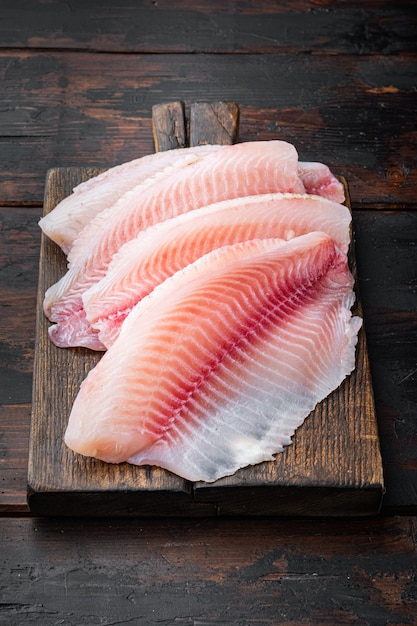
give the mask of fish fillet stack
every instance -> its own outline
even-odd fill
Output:
[[[214,481],[246,466],[270,460],[290,442],[292,435],[318,403],[341,384],[355,367],[355,349],[361,320],[350,312],[355,299],[347,258],[350,239],[350,212],[344,204],[343,187],[325,164],[300,162],[295,147],[279,140],[181,149],[150,155],[113,168],[78,187],[40,222],[41,230],[65,250],[69,271],[45,292],[44,311],[51,322],[50,338],[59,348],[82,346],[105,353],[83,382],[74,403],[64,438],[73,451],[108,462],[159,465],[190,481]]]

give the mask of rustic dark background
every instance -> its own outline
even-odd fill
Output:
[[[0,498],[2,551],[0,577],[0,624],[183,624],[187,626],[293,624],[414,624],[417,611],[416,514],[417,510],[416,181],[417,4],[413,0],[396,2],[381,1],[211,1],[0,0]],[[152,105],[180,99],[185,102],[225,100],[238,102],[241,111],[240,140],[281,138],[294,142],[302,159],[322,160],[347,179],[351,190],[359,279],[370,355],[387,492],[381,516],[365,520],[113,520],[53,520],[30,517],[26,504],[26,470],[31,397],[40,234],[37,222],[42,212],[45,174],[49,167],[76,165],[106,167],[154,151],[151,123]]]

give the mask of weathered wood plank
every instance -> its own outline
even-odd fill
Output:
[[[190,487],[183,479],[159,470],[150,473],[147,467],[133,467],[127,464],[110,465],[75,455],[65,446],[63,439],[70,408],[80,385],[86,374],[99,360],[100,354],[82,348],[64,350],[55,347],[49,339],[45,320],[42,310],[43,297],[47,287],[58,280],[65,271],[66,259],[58,247],[43,236],[41,245],[38,293],[36,350],[35,350],[31,429],[28,468],[29,501],[31,510],[46,513],[81,514],[108,514],[110,508],[118,515],[128,515],[138,512],[136,500],[139,495],[141,513],[179,514],[185,510],[192,514],[189,498]],[[49,211],[80,182],[96,174],[95,170],[67,168],[49,171],[46,185],[45,210]],[[108,493],[108,500],[102,498],[103,493]],[[159,509],[155,509],[155,496]]]
[[[417,237],[417,213],[356,211],[353,216],[355,230],[359,285],[361,289],[377,411],[387,492],[384,498],[384,510],[389,511],[417,507],[416,490],[417,470],[411,461],[415,456],[415,441],[417,406],[417,387],[415,377],[415,365],[417,361],[417,345],[415,341],[415,265],[414,250]],[[37,223],[41,209],[2,207],[0,211],[1,222],[0,273],[0,400],[5,412],[21,433],[21,440],[27,442],[29,435],[29,421],[27,417],[27,403],[21,409],[10,405],[30,402],[32,385],[33,353],[35,338],[35,309],[38,274],[40,235]],[[0,499],[0,508],[14,512],[16,501],[22,506],[25,500],[26,460],[19,470],[17,501],[9,497],[16,489],[14,470],[16,458],[21,454],[10,439],[2,449],[4,455]]]
[[[227,103],[221,102],[214,102],[212,103],[202,102],[192,103],[190,109],[190,130],[189,145],[194,146],[210,143],[222,145],[235,143],[238,141],[239,125],[239,108],[237,104],[232,102]]]
[[[42,239],[37,316],[37,346],[35,359],[32,422],[28,467],[29,505],[32,511],[45,514],[98,514],[116,515],[130,512],[145,514],[208,514],[209,510],[214,514],[351,515],[368,515],[379,511],[384,489],[373,396],[365,334],[363,330],[359,334],[356,371],[318,407],[295,435],[294,444],[277,457],[275,461],[240,470],[230,477],[219,480],[213,484],[197,483],[193,485],[159,468],[136,467],[125,464],[114,466],[73,454],[63,443],[63,436],[73,400],[85,375],[98,361],[101,356],[86,350],[61,350],[51,344],[42,305],[45,289],[65,272],[66,260],[54,244]],[[231,103],[217,103],[213,105],[191,105],[190,140],[194,143],[231,143],[238,129],[238,107]],[[66,170],[51,170],[46,186],[45,211],[51,210],[75,185],[77,174],[82,180],[88,176],[88,171]],[[157,108],[154,124],[155,136],[171,124],[172,110],[168,104]],[[352,249],[353,274],[356,274]],[[358,314],[362,314],[358,297]]]
[[[238,103],[241,110],[240,141],[281,137],[295,144],[302,160],[321,160],[348,179],[354,208],[416,207],[415,190],[417,183],[416,155],[417,151],[414,123],[415,99],[415,64],[413,56],[389,57],[374,55],[366,57],[344,56],[342,64],[338,56],[256,55],[116,55],[78,53],[2,51],[0,55],[0,74],[2,85],[2,109],[0,113],[0,204],[42,201],[45,171],[52,167],[81,165],[107,167],[153,151],[151,107],[160,102],[162,92],[165,102],[182,100],[188,105],[208,93],[211,101],[223,100]]]
[[[0,497],[0,514],[13,512],[15,514],[28,513],[26,494],[27,486],[27,463],[29,432],[31,409],[30,404],[22,404],[16,405],[0,405],[0,428],[1,432],[0,439],[0,474],[1,478]]]
[[[38,306],[37,350],[35,357],[32,411],[36,418],[32,419],[31,440],[28,465],[29,497],[32,510],[68,514],[108,514],[110,506],[117,515],[148,514],[170,515],[185,513],[193,515],[193,505],[189,498],[190,488],[186,481],[161,470],[149,472],[148,468],[134,468],[127,464],[113,466],[90,460],[86,471],[85,460],[69,451],[63,443],[63,436],[69,409],[85,373],[98,362],[100,355],[84,349],[61,350],[52,345],[47,335],[44,321],[39,323],[43,316]],[[46,187],[45,208],[47,212],[78,183],[96,174],[97,170],[67,168],[50,171]],[[66,265],[64,254],[53,244],[43,237],[41,246],[38,303],[42,301],[47,286],[59,278]],[[212,514],[214,508],[210,505],[197,508],[199,514]],[[61,372],[64,377],[62,386],[57,378],[51,382],[52,370]],[[58,475],[62,495],[53,493]],[[65,478],[62,472],[63,467],[72,468]],[[76,493],[72,493],[74,477],[78,486]],[[36,489],[39,478],[44,489]],[[107,491],[109,499],[99,497]],[[46,462],[39,463],[43,454]],[[60,459],[57,467],[53,459]],[[49,383],[37,385],[42,380]],[[80,483],[78,477],[83,477]],[[140,504],[138,509],[138,494]],[[155,509],[155,494],[157,505]]]
[[[330,54],[344,53],[357,54],[415,52],[416,12],[413,0],[392,3],[388,0],[370,0],[365,4],[352,1],[323,0],[313,3],[307,0],[286,1],[266,0],[255,3],[226,3],[222,0],[215,0],[191,3],[186,0],[162,1],[154,2],[143,0],[133,3],[119,3],[116,13],[112,0],[92,0],[76,3],[74,10],[63,0],[48,2],[40,0],[2,0],[2,19],[0,23],[0,47],[53,48],[107,52],[164,53],[171,52],[206,53],[233,52],[239,54],[251,52],[267,54],[281,51],[310,53],[312,50]]]
[[[362,294],[372,371],[373,385],[381,437],[381,447],[387,492],[385,502],[387,507],[395,510],[398,502],[416,502],[417,469],[416,458],[417,408],[417,368],[416,263],[417,213],[386,213],[381,221],[371,212],[357,212],[354,217],[359,284]],[[397,471],[402,467],[401,478]]]
[[[189,107],[185,107],[182,101],[158,104],[152,107],[152,126],[155,151],[163,151],[187,146],[195,146],[209,143],[223,145],[235,143],[238,139],[239,119],[239,106],[235,103],[215,102],[211,103],[205,102],[192,103]],[[210,135],[210,143],[206,140]]]
[[[0,519],[0,543],[2,547],[2,565],[0,572],[2,595],[1,620],[11,626],[34,623],[51,626],[61,623],[90,624],[100,619],[103,623],[134,624],[141,626],[168,624],[224,626],[240,625],[265,626],[307,623],[311,626],[365,624],[376,626],[382,624],[413,625],[417,611],[416,579],[417,559],[414,538],[417,529],[415,518],[402,517],[330,522],[293,520],[289,523],[272,519],[194,520],[92,520]]]
[[[184,106],[182,102],[178,101],[166,104],[157,104],[152,107],[152,126],[155,149],[156,152],[185,147],[187,144],[187,136]]]
[[[1,235],[0,256],[0,404],[28,403],[31,399],[31,386],[35,335],[34,330],[34,312],[36,308],[36,286],[38,278],[38,268],[40,235],[37,223],[41,214],[41,209],[24,209],[20,207],[0,207],[0,231]]]

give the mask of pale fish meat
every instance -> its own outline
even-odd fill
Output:
[[[99,339],[108,348],[118,336],[122,323],[132,308],[158,284],[199,257],[216,248],[250,239],[275,238],[289,239],[312,231],[321,230],[333,238],[341,250],[346,253],[349,247],[351,215],[349,209],[343,205],[318,196],[276,193],[228,200],[188,212],[150,227],[122,247],[112,260],[105,276],[84,293],[82,297],[87,319],[93,328],[99,330]]]
[[[202,158],[208,150],[201,151],[184,149],[179,151],[168,151],[179,155],[174,160],[172,156],[167,162],[159,161],[154,166],[158,163],[166,165],[136,184],[131,184],[124,194],[116,202],[97,212],[96,216],[90,216],[85,225],[74,240],[68,253],[68,268],[74,265],[88,247],[98,228],[103,228],[105,221],[109,220],[114,212],[126,209],[131,201],[134,205],[137,201],[137,197],[144,193],[146,187],[156,183],[161,184],[164,177],[168,177],[179,168],[186,166]],[[325,164],[313,162],[309,163],[299,162],[297,168],[298,181],[293,189],[313,195],[318,195],[336,202],[341,203],[346,199],[343,185],[333,174]],[[280,183],[274,191],[292,191],[292,188],[286,189],[284,184]],[[210,146],[210,152],[226,146]],[[91,201],[86,207],[91,214],[91,206],[95,203]],[[71,228],[74,229],[74,222],[71,220]]]
[[[336,202],[342,203],[346,200],[343,184],[338,180],[327,166],[321,163],[315,162],[299,162],[299,166],[298,170],[299,176],[304,185],[306,192],[313,195],[319,195]]]
[[[236,472],[239,468],[269,460],[291,442],[292,435],[318,403],[339,385],[355,367],[355,347],[361,320],[350,313],[354,301],[353,282],[346,256],[329,236],[319,231],[285,241],[273,239],[248,241],[214,250],[167,279],[136,305],[126,319],[118,338],[83,382],[73,406],[65,436],[65,443],[76,452],[112,463],[127,461],[134,464],[158,465],[190,481],[213,481]]]
[[[70,251],[76,238],[85,226],[100,212],[114,205],[125,192],[142,183],[176,161],[188,154],[197,155],[202,155],[222,148],[222,146],[207,145],[191,148],[180,148],[164,152],[147,155],[113,167],[98,175],[80,184],[49,213],[40,219],[39,225],[44,233],[61,247],[67,255]]]
[[[187,155],[202,155],[225,147],[211,144],[185,148],[180,148],[144,156],[112,167],[75,187],[70,195],[64,198],[51,212],[40,219],[39,225],[44,233],[61,247],[66,255],[70,252],[75,241],[85,226],[98,214],[106,209],[111,209],[124,194]],[[337,202],[344,202],[344,188],[327,166],[321,163],[299,162],[298,173],[304,185],[306,193],[321,195]]]
[[[123,244],[137,236],[139,232],[154,224],[202,206],[232,198],[280,191],[303,193],[305,188],[298,175],[298,153],[293,145],[281,141],[262,141],[236,144],[208,154],[200,159],[189,162],[182,160],[180,166],[173,168],[170,176],[155,177],[155,183],[142,186],[142,193],[127,192],[119,201],[117,208],[105,219],[100,221],[104,211],[85,227],[90,228],[93,222],[97,220],[84,251],[61,280],[46,291],[44,302],[44,313],[55,324],[49,328],[50,339],[59,347],[85,346],[102,351],[104,347],[86,319],[81,296],[86,290],[103,277],[113,256]]]

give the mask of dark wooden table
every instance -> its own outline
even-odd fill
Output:
[[[417,181],[416,88],[417,84],[416,7],[414,0],[357,2],[348,0],[207,2],[169,1],[0,0],[0,224],[0,510],[1,514],[0,623],[10,625],[144,624],[220,625],[313,624],[401,625],[417,623],[417,522],[417,329],[416,302]],[[228,100],[240,104],[240,141],[279,138],[294,142],[303,160],[322,160],[350,182],[358,270],[371,363],[386,488],[381,514],[365,519],[206,518],[110,519],[51,519],[31,516],[26,505],[26,475],[31,402],[40,234],[37,222],[42,212],[45,173],[50,166],[109,166],[153,151],[151,116],[153,104],[181,99],[185,102]]]

